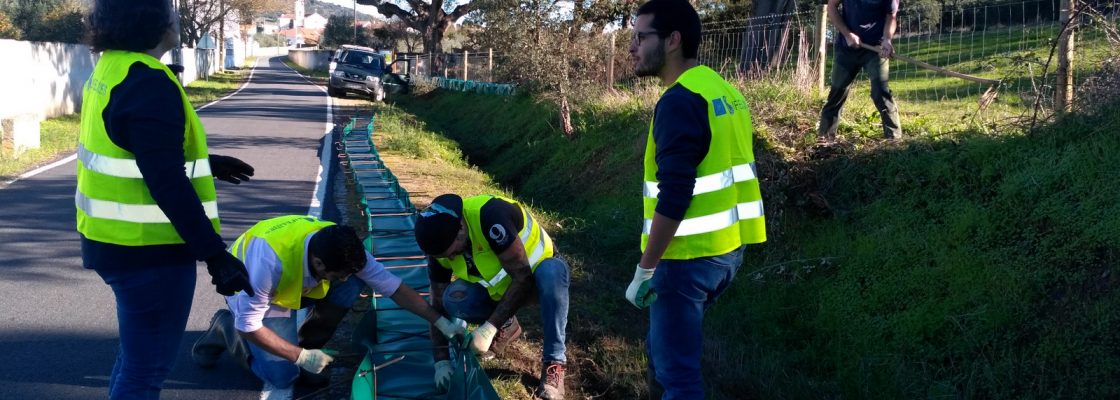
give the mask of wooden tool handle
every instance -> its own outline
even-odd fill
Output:
[[[989,85],[999,85],[1002,81],[973,76],[953,71],[923,62],[896,52],[892,54],[891,58],[900,60],[944,75],[958,78]],[[874,46],[864,43],[860,43],[860,47],[878,53],[882,51],[879,46]]]

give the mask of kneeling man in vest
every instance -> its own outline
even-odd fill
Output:
[[[541,381],[536,395],[545,399],[560,399],[564,396],[565,335],[568,307],[569,267],[563,259],[555,255],[552,241],[543,228],[515,201],[491,195],[481,195],[465,199],[453,194],[444,194],[434,199],[430,207],[421,213],[416,224],[416,239],[420,247],[429,257],[432,305],[442,313],[480,325],[471,335],[470,346],[475,353],[489,355],[490,350],[499,353],[522,332],[514,313],[535,299],[540,305],[544,340]],[[437,388],[446,388],[452,372],[448,353],[440,347],[447,341],[433,328],[433,340],[438,347],[435,355]],[[452,274],[458,279],[451,283]]]
[[[246,265],[254,293],[239,292],[226,298],[229,310],[220,310],[213,316],[210,328],[193,346],[192,355],[195,362],[205,368],[212,367],[222,352],[227,350],[240,365],[247,368],[265,382],[260,399],[291,399],[293,384],[300,374],[300,368],[317,375],[334,359],[321,349],[333,335],[335,329],[356,300],[364,284],[379,294],[390,297],[404,308],[434,324],[448,338],[466,333],[464,328],[444,318],[410,287],[388,271],[367,252],[353,229],[307,216],[291,215],[260,221],[236,240],[229,251]],[[297,327],[295,310],[307,307],[311,310],[302,326]],[[360,279],[348,279],[352,274]]]

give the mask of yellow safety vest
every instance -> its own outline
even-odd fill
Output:
[[[282,267],[281,278],[273,297],[272,303],[291,309],[301,309],[301,298],[323,299],[329,289],[329,281],[321,279],[318,285],[307,289],[303,289],[304,265],[306,257],[305,239],[311,234],[335,223],[303,215],[289,215],[269,219],[259,222],[239,237],[230,248],[230,252],[236,257],[244,262],[247,248],[252,239],[257,238],[265,240],[281,261]]]
[[[112,50],[103,52],[83,90],[77,170],[77,191],[75,197],[77,213],[77,230],[88,239],[106,243],[129,246],[141,246],[185,243],[152,197],[132,153],[117,146],[110,140],[102,113],[109,103],[112,90],[125,79],[131,66],[139,62],[153,69],[164,71],[179,89],[182,98],[186,121],[184,132],[185,171],[216,232],[220,232],[215,186],[209,162],[204,128],[177,79],[170,70],[157,59],[145,53]]]
[[[453,271],[454,275],[469,282],[476,283],[486,287],[492,299],[500,300],[512,281],[502,266],[497,254],[491,249],[481,226],[480,217],[481,209],[489,200],[497,198],[518,206],[516,201],[493,195],[479,195],[464,200],[463,211],[472,248],[470,250],[475,265],[482,276],[470,275],[468,268],[464,255],[458,255],[452,258],[436,258],[440,265]],[[522,211],[524,224],[518,235],[525,248],[530,267],[534,272],[540,262],[554,256],[554,247],[551,239],[548,235],[524,208],[519,206]]]
[[[675,234],[662,258],[681,260],[725,254],[745,244],[760,243],[766,240],[764,213],[752,146],[753,129],[746,101],[739,91],[708,67],[700,65],[686,71],[675,81],[686,89],[703,97],[707,104],[711,141],[707,154],[698,166],[692,200]],[[645,251],[658,199],[657,165],[655,160],[656,148],[651,120],[644,161],[644,221],[640,248]]]

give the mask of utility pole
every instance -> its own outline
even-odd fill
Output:
[[[357,6],[356,0],[354,0],[353,26],[353,37],[352,42],[355,46],[356,45],[358,44],[357,39],[357,32],[358,28],[357,21],[357,10],[356,6]]]

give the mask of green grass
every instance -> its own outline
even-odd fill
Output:
[[[329,72],[324,70],[311,70],[303,67],[297,64],[286,58],[282,61],[288,66],[302,74],[313,78],[317,78],[324,79],[329,78]]]
[[[238,89],[248,77],[249,70],[230,70],[222,71],[212,74],[206,79],[199,79],[192,82],[185,87],[186,92],[189,100],[194,107],[199,107],[221,98]]]
[[[61,117],[48,119],[42,122],[40,126],[40,148],[26,151],[16,155],[10,149],[0,148],[0,182],[6,182],[31,169],[36,166],[44,164],[58,157],[62,154],[73,152],[76,147],[80,121],[77,113]]]
[[[1069,117],[1033,136],[983,133],[984,124],[933,118],[904,120],[904,130],[921,134],[900,144],[880,145],[858,125],[877,125],[877,118],[851,119],[842,131],[842,145],[823,153],[811,143],[819,101],[779,85],[751,84],[742,88],[753,110],[770,241],[752,250],[736,281],[707,317],[706,379],[712,398],[1111,398],[1120,396],[1120,356],[1113,326],[1120,326],[1120,282],[1115,265],[1120,253],[1119,185],[1117,137],[1110,132],[1120,125],[1120,116]],[[644,360],[641,350],[645,317],[620,299],[638,252],[641,156],[654,93],[636,95],[591,97],[579,104],[573,118],[577,137],[565,139],[555,127],[555,109],[526,96],[503,97],[444,92],[399,100],[399,107],[423,120],[426,128],[457,142],[465,158],[518,197],[554,219],[556,244],[577,266],[573,277],[570,346],[591,359],[604,380],[587,391],[613,398],[635,398],[644,394]],[[848,116],[873,112],[855,103]]]
[[[0,148],[0,183],[11,180],[25,172],[75,151],[78,139],[80,118],[77,113],[43,120],[40,126],[41,136],[41,148],[27,151],[17,155],[8,149]],[[192,105],[198,107],[225,96],[240,87],[248,75],[248,69],[238,71],[224,71],[213,74],[208,80],[197,80],[188,85],[185,90]]]

